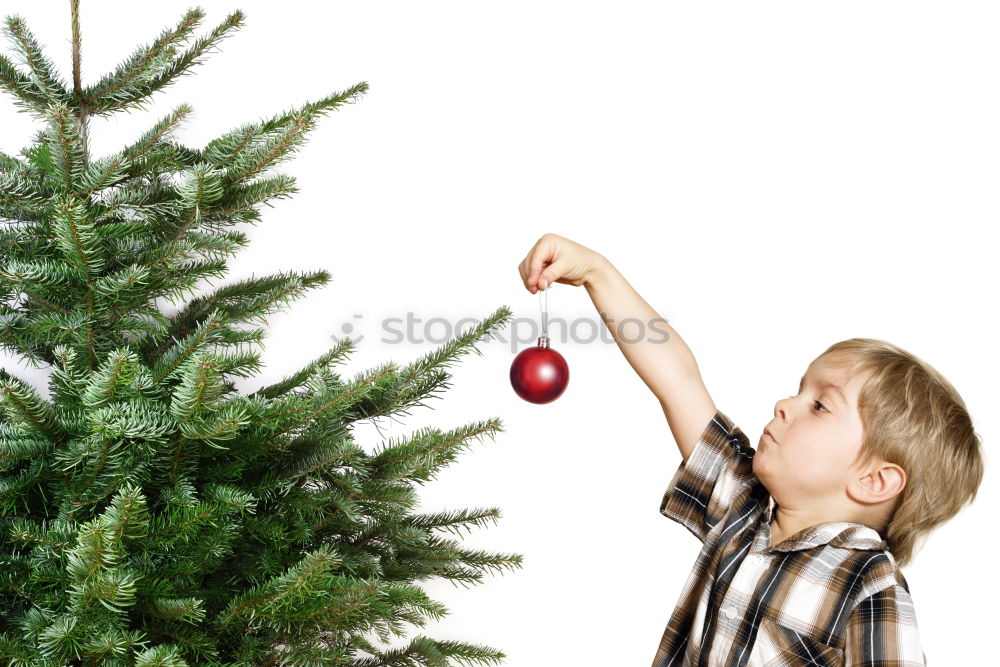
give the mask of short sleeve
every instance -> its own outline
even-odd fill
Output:
[[[752,470],[752,459],[756,451],[750,447],[748,438],[724,413],[717,411],[702,433],[687,460],[682,462],[663,496],[660,508],[660,513],[687,527],[700,541],[705,542],[709,532],[729,511],[740,492],[758,481]]]
[[[927,665],[920,641],[914,606],[909,593],[901,586],[897,584],[865,598],[853,608],[846,627],[845,667],[922,667]]]

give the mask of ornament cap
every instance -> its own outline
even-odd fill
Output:
[[[547,335],[543,335],[538,338],[538,347],[545,348],[550,348],[550,339]]]

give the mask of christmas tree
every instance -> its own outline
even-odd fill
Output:
[[[285,380],[242,396],[231,381],[260,370],[259,355],[245,347],[262,341],[267,316],[331,278],[326,271],[252,278],[194,296],[199,280],[225,276],[227,258],[249,242],[236,226],[261,220],[257,206],[296,192],[293,178],[268,171],[296,151],[322,114],[356,100],[368,88],[365,83],[215,138],[199,151],[169,138],[192,108],[183,104],[118,153],[90,160],[87,136],[88,118],[138,108],[245,22],[237,10],[207,36],[186,44],[205,13],[198,7],[91,87],[80,84],[79,0],[71,0],[73,85],[69,89],[19,16],[7,16],[4,28],[20,63],[0,54],[0,86],[45,126],[18,158],[0,153],[0,343],[37,368],[50,367],[48,399],[15,374],[0,369],[0,663],[6,665],[348,665],[357,667],[499,663],[505,654],[489,647],[417,636],[404,648],[379,647],[407,634],[406,624],[421,626],[448,613],[413,582],[439,576],[460,584],[479,583],[486,570],[521,567],[521,556],[468,550],[441,533],[481,525],[500,516],[496,508],[416,514],[416,484],[425,484],[473,440],[503,430],[497,418],[449,430],[426,429],[369,453],[351,437],[354,422],[402,414],[449,387],[447,367],[507,323],[511,312],[504,306],[436,351],[402,367],[392,362],[347,379],[336,371],[353,350],[349,337]],[[174,315],[161,312],[154,299],[174,300],[187,292],[192,296]]]

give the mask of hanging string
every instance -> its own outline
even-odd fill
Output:
[[[547,298],[548,292],[551,287],[551,285],[547,283],[545,289],[542,290],[544,301],[544,307],[542,307],[542,299],[539,300],[540,307],[542,308],[542,321],[543,329],[542,336],[548,336],[547,325],[547,313],[548,307]]]

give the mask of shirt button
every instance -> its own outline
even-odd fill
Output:
[[[723,612],[727,618],[732,619],[736,616],[736,611],[735,607],[730,606],[725,608]]]

